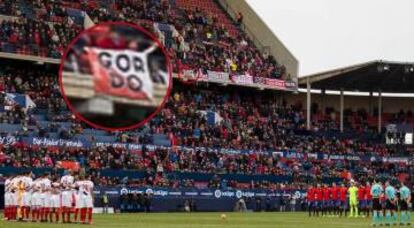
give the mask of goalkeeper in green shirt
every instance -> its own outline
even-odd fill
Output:
[[[358,192],[358,188],[353,180],[351,180],[351,188],[350,186],[348,190],[349,198],[350,213],[349,217],[351,218],[352,217],[358,217],[358,198],[357,196]]]

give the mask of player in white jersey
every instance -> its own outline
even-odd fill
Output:
[[[55,215],[55,222],[59,222],[59,217],[61,205],[61,185],[58,181],[58,178],[54,178],[54,182],[50,185],[52,186],[51,191],[50,203],[49,204],[51,210],[50,213],[50,219],[49,217],[50,222],[53,222],[53,215]]]
[[[70,215],[73,199],[74,187],[73,189],[74,181],[74,177],[70,172],[66,171],[65,170],[66,175],[62,176],[60,182],[62,190],[61,197],[61,202],[62,210],[61,208],[62,214],[62,219],[63,223],[70,223],[71,221]]]
[[[5,183],[5,194],[4,196],[5,202],[4,219],[7,220],[11,220],[13,216],[13,206],[12,197],[13,199],[12,192],[12,186],[11,181],[13,177],[11,176],[8,178],[6,178]]]
[[[88,223],[91,224],[92,222],[93,200],[93,191],[94,185],[89,176],[85,178],[81,177],[75,184],[78,189],[78,197],[77,208],[80,208],[81,212],[81,214],[80,219],[82,223],[86,223],[86,216],[88,216]]]
[[[31,202],[31,194],[32,196],[31,188],[33,183],[32,174],[33,173],[29,172],[22,177],[22,181],[24,189],[24,191],[22,197],[22,205],[21,209],[22,217],[23,219],[28,220],[29,218]]]
[[[21,176],[19,175],[11,179],[10,186],[11,190],[10,197],[10,204],[12,208],[12,213],[11,211],[12,218],[13,220],[17,220],[18,217],[19,201],[21,201],[20,188],[22,182],[21,181]]]
[[[32,182],[31,191],[32,189],[31,203],[31,207],[32,221],[34,222],[40,220],[40,212],[42,203],[41,196],[41,183],[42,179],[41,177],[36,179]]]
[[[49,175],[47,172],[43,177],[40,182],[41,190],[40,196],[41,200],[41,204],[40,215],[42,223],[47,221],[50,210],[50,206],[49,204],[51,185],[51,180],[49,179]]]

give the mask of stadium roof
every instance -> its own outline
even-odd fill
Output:
[[[342,90],[346,91],[365,92],[379,92],[379,91],[387,93],[414,93],[414,63],[409,63],[385,61],[377,60],[378,61],[373,61],[341,68],[323,72],[302,77],[298,79],[300,88],[306,88],[308,78],[312,89],[330,90],[334,90],[338,91]]]

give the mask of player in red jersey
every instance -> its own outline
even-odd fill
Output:
[[[365,213],[366,205],[366,198],[365,200],[366,191],[365,186],[361,184],[358,188],[358,199],[359,205],[358,203],[359,209],[359,213],[361,213],[357,216],[364,217],[365,217],[366,211]]]
[[[365,191],[366,195],[365,193],[366,207],[366,216],[369,217],[372,212],[372,197],[373,199],[371,192],[371,184],[368,182],[367,181],[365,187]]]
[[[315,190],[315,203],[314,201],[315,205],[316,215],[319,216],[319,212],[322,210],[323,196],[323,190],[320,184],[318,184],[316,189]]]
[[[333,183],[331,189],[331,211],[334,216],[339,216],[339,189],[336,184],[337,183]]]
[[[307,201],[308,205],[309,217],[313,216],[312,215],[312,210],[314,215],[315,215],[314,205],[315,197],[315,190],[314,186],[310,185],[309,189],[308,187],[307,196]]]
[[[322,212],[322,216],[327,216],[330,209],[331,188],[330,190],[330,188],[326,183],[323,188],[323,201]]]
[[[345,218],[347,215],[347,194],[348,190],[344,183],[343,183],[339,189],[339,203],[340,201],[339,210],[339,214],[342,218],[344,212],[345,214]]]

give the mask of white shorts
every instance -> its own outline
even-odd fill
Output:
[[[31,206],[34,207],[41,207],[42,205],[41,193],[37,192],[33,192],[35,193],[32,193],[31,200]]]
[[[74,195],[75,199],[75,208],[82,208],[81,199],[81,198],[80,194],[76,194]]]
[[[27,206],[31,206],[31,193],[29,192],[24,192],[22,196],[22,206],[29,207]]]
[[[76,208],[93,208],[93,203],[92,196],[83,194],[84,193],[82,193],[78,195],[78,199],[77,201]]]
[[[63,191],[61,194],[62,207],[72,207],[72,191]]]
[[[8,206],[11,205],[10,202],[10,193],[9,192],[5,192],[4,197],[4,204],[6,208]]]
[[[60,195],[56,194],[52,194],[49,200],[49,207],[54,208],[60,208],[61,204],[60,203]]]
[[[8,205],[11,206],[17,206],[17,198],[15,193],[11,193],[11,191],[8,195],[8,199],[9,199],[8,201]]]

